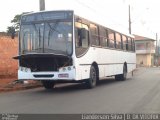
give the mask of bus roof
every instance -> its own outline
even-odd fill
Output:
[[[96,24],[99,25],[103,26],[109,29],[122,34],[127,36],[130,37],[134,38],[134,35],[130,34],[126,32],[120,32],[120,30],[115,29],[117,28],[109,27],[109,26],[108,22],[105,22],[105,20],[102,16],[98,17],[100,16],[95,16],[95,14],[86,15],[73,10],[52,10],[48,11],[45,11],[31,12],[23,14],[22,16],[30,15],[35,14],[41,13],[56,12],[73,12],[74,14],[75,15],[86,20]]]

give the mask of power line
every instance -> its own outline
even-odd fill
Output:
[[[101,12],[96,10],[97,9],[94,9],[88,5],[85,4],[85,3],[78,0],[75,1],[82,6],[87,8],[93,12],[97,12],[100,16],[103,16],[107,17],[105,14]],[[122,24],[121,24],[117,22],[112,18],[110,16],[110,18],[112,22],[112,24],[115,24],[122,27],[122,28],[127,30],[128,28]],[[95,5],[101,7],[95,0],[92,0],[92,3],[95,3]],[[96,8],[98,8],[97,6]]]
[[[75,1],[77,2],[81,5],[89,9],[94,12],[95,12],[97,11],[84,3],[78,0]]]

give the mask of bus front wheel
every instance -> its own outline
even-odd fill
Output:
[[[91,66],[90,71],[90,78],[86,80],[88,81],[86,81],[87,88],[91,89],[92,88],[96,86],[97,82],[97,75],[98,75],[96,70],[94,66]]]
[[[54,85],[54,82],[53,81],[49,81],[43,80],[45,81],[41,81],[43,86],[45,87],[43,88],[49,89],[53,89]]]

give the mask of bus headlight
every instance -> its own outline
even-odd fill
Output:
[[[64,66],[63,71],[66,71],[66,68]]]
[[[19,67],[19,70],[25,72],[30,72],[31,71],[30,68],[23,67]]]
[[[59,68],[59,72],[63,72],[70,71],[75,68],[71,66],[69,66],[65,67]]]
[[[71,69],[71,67],[68,67],[69,72]]]

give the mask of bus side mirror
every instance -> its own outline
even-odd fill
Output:
[[[85,28],[81,28],[80,31],[80,35],[81,39],[86,39],[86,32],[87,32]]]

